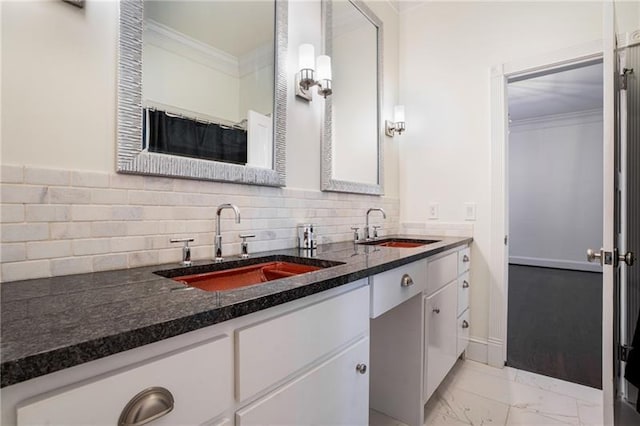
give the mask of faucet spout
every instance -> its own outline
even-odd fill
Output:
[[[218,206],[216,212],[216,233],[214,242],[215,262],[223,262],[222,251],[221,221],[221,214],[222,210],[227,209],[231,209],[234,211],[236,224],[241,222],[240,212],[238,207],[232,204],[226,203]]]
[[[366,223],[364,233],[365,231],[365,240],[371,240],[370,235],[369,218],[369,214],[373,211],[378,211],[382,213],[384,219],[386,219],[386,212],[381,208],[372,207],[367,210],[366,217]]]

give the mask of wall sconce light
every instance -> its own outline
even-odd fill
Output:
[[[296,74],[296,82],[295,84],[296,96],[308,101],[312,101],[312,94],[309,88],[318,85],[318,94],[325,98],[332,94],[332,87],[331,82],[332,78],[331,67],[331,58],[326,55],[320,55],[314,62],[314,47],[310,44],[302,44],[299,48],[299,70]],[[316,78],[316,64],[317,66],[317,81]]]
[[[392,137],[396,134],[401,135],[405,130],[405,109],[403,105],[396,105],[394,108],[394,122],[387,120],[385,122],[385,134]]]

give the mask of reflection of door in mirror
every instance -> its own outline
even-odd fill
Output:
[[[377,27],[349,1],[333,1],[332,6],[332,41],[333,70],[332,119],[333,179],[370,184],[378,184],[378,81],[377,62],[378,58]]]
[[[144,132],[145,146],[149,151],[268,168],[273,166],[274,45],[275,6],[273,1],[144,1],[143,69],[142,101],[144,109]]]

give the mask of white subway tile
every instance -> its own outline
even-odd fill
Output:
[[[34,168],[27,166],[24,170],[24,182],[28,184],[36,184],[62,186],[68,186],[70,183],[70,172],[65,170],[47,169]]]
[[[76,223],[50,223],[51,239],[65,239],[86,238],[91,236],[91,224],[88,222],[80,222]]]
[[[140,252],[128,253],[128,261],[129,267],[133,268],[138,267],[151,265],[155,265],[159,263],[159,255],[157,251],[144,251]]]
[[[2,281],[6,282],[22,280],[48,277],[52,275],[50,268],[50,260],[38,260],[36,261],[30,261],[10,263],[3,263],[1,267],[2,271]]]
[[[201,207],[172,207],[171,210],[172,211],[171,218],[178,220],[190,220],[207,219],[213,221],[215,218],[215,208]],[[243,219],[245,216],[243,211],[243,213]]]
[[[54,188],[49,188],[49,199],[51,204],[89,204],[91,201],[91,193],[90,189],[84,188]]]
[[[134,205],[141,205],[164,206],[174,205],[178,204],[178,200],[180,197],[176,194],[171,192],[149,191],[139,191],[131,190],[129,193],[129,204]]]
[[[111,240],[107,238],[101,238],[97,239],[81,239],[72,241],[73,254],[77,256],[79,255],[83,255],[102,254],[111,252]]]
[[[128,259],[126,254],[122,253],[118,253],[116,254],[112,254],[93,256],[92,260],[93,266],[93,272],[101,271],[121,269],[126,269],[128,264]]]
[[[120,189],[93,189],[91,192],[91,202],[94,204],[128,204],[128,194],[126,190]]]
[[[45,240],[49,239],[49,226],[45,223],[30,223],[28,224],[2,224],[1,228],[2,242],[13,242]]]
[[[169,178],[155,177],[145,177],[144,182],[144,187],[146,190],[159,191],[173,191],[173,187],[174,179]]]
[[[51,272],[53,276],[58,276],[93,272],[93,268],[92,257],[88,256],[83,257],[74,257],[55,259],[50,260],[51,266]]]
[[[125,174],[112,174],[110,177],[110,187],[114,188],[131,189],[144,189],[144,177],[140,176]]]
[[[112,208],[109,206],[78,205],[77,205],[71,206],[72,217],[73,221],[106,221],[111,219],[113,215]]]
[[[0,165],[1,175],[1,183],[22,183],[24,174],[24,167],[22,166],[8,165],[4,164]]]
[[[26,244],[27,254],[27,259],[49,259],[54,258],[67,257],[72,255],[71,248],[71,241],[61,241],[30,242]]]
[[[74,171],[71,175],[71,186],[78,187],[84,187],[105,188],[109,187],[110,181],[110,175],[105,173],[82,172]]]
[[[0,205],[1,223],[18,222],[23,222],[25,218],[24,205],[20,204],[5,204],[1,206]]]
[[[170,263],[175,264],[176,267],[181,265],[178,264],[182,259],[182,250],[175,248],[166,249],[158,250],[158,263],[163,264]],[[192,250],[192,259],[196,259],[193,252]]]
[[[104,237],[127,236],[127,224],[124,222],[118,221],[120,222],[93,222],[90,224],[91,228],[91,237]]]
[[[130,251],[151,250],[151,243],[146,237],[142,236],[129,236],[125,237],[117,237],[111,239],[111,252],[124,252]]]
[[[1,199],[3,204],[8,203],[46,203],[48,199],[48,187],[10,184],[2,184],[1,191]]]
[[[13,262],[22,261],[26,259],[26,243],[2,243],[1,248],[0,261],[4,263],[9,262]]]
[[[33,205],[26,205],[26,222],[66,222],[71,220],[71,211],[70,206],[60,205],[40,205],[37,204]]]
[[[163,221],[160,225],[160,233],[165,234],[172,234],[183,233],[187,232],[187,223],[189,222],[183,221]]]
[[[114,206],[112,209],[112,220],[125,220],[123,221],[141,220],[143,217],[143,207],[121,206]]]
[[[140,235],[155,235],[161,232],[161,226],[160,222],[156,221],[139,221],[135,222],[127,222],[127,235],[133,236]]]
[[[173,215],[172,208],[163,206],[162,207],[152,206],[144,206],[143,209],[143,216],[145,220],[153,220],[172,219]]]

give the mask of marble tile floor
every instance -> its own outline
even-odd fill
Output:
[[[600,390],[528,372],[507,367],[499,369],[469,360],[459,360],[425,407],[425,426],[452,425],[529,425],[533,426],[562,425],[590,426],[602,424],[602,394]],[[402,423],[372,410],[370,414],[370,426],[404,426]]]

